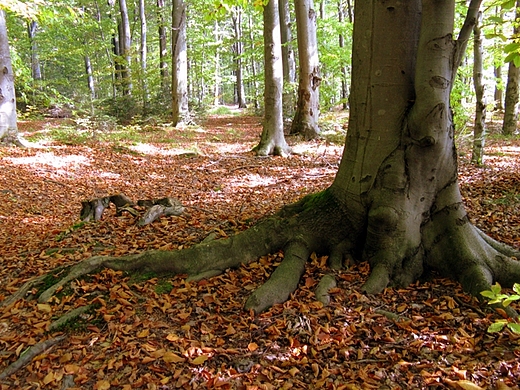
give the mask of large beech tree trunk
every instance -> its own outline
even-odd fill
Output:
[[[475,295],[497,281],[505,287],[520,281],[520,272],[519,251],[494,241],[471,224],[463,206],[457,179],[457,166],[449,97],[455,73],[472,30],[481,0],[472,0],[466,21],[457,40],[453,40],[454,0],[411,0],[404,2],[356,1],[355,9],[354,47],[350,126],[343,156],[335,181],[327,190],[304,198],[297,203],[284,207],[278,214],[235,236],[224,240],[206,241],[182,251],[155,251],[124,257],[94,257],[72,267],[64,278],[39,297],[48,301],[56,289],[80,275],[106,267],[121,270],[153,271],[186,274],[191,281],[211,276],[280,249],[284,249],[284,259],[267,282],[252,293],[244,307],[258,312],[287,299],[296,288],[310,254],[316,252],[329,254],[329,266],[340,269],[345,258],[370,261],[371,274],[362,289],[368,293],[378,293],[390,285],[405,286],[433,269],[460,282],[467,291]],[[20,289],[21,297],[33,288],[38,279]],[[334,285],[327,274],[327,286]]]

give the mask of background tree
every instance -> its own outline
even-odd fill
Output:
[[[242,28],[242,9],[239,7],[234,7],[233,10],[232,16],[234,31],[234,35],[235,41],[234,46],[236,81],[236,98],[237,104],[239,108],[247,108],[245,93],[243,78],[243,63],[242,59],[243,55]]]
[[[255,148],[257,155],[285,155],[290,153],[290,149],[285,140],[283,129],[283,111],[282,102],[283,80],[283,67],[281,55],[281,42],[278,0],[270,0],[263,8],[264,32],[264,60],[265,78],[264,101],[264,115],[263,130],[259,144]]]
[[[297,27],[299,70],[298,96],[296,112],[291,127],[290,134],[302,134],[305,139],[312,139],[317,137],[320,131],[318,126],[319,110],[319,86],[322,80],[320,74],[319,66],[318,47],[316,35],[316,12],[312,0],[295,0],[295,7]]]
[[[511,135],[516,131],[518,122],[518,107],[520,96],[519,88],[520,76],[520,70],[518,65],[520,65],[520,60],[517,56],[509,59],[508,72],[505,96],[504,118],[503,122],[502,133],[505,135]],[[513,41],[505,50],[515,52],[519,44],[518,39],[519,39],[520,27],[518,23],[520,14],[519,15],[520,1],[517,1],[515,15],[513,25]]]
[[[145,0],[139,0],[139,8],[140,30],[140,51],[139,49],[140,56],[141,84],[143,104],[143,111],[146,112],[148,104],[149,96],[148,92],[147,73],[147,25],[145,7]]]
[[[14,84],[14,75],[11,63],[11,59],[6,24],[5,13],[3,9],[0,9],[0,141],[4,143],[10,143],[17,142],[18,137],[16,103],[16,98]]]
[[[120,18],[118,25],[118,34],[119,49],[118,53],[120,62],[120,71],[122,90],[123,95],[129,95],[132,89],[132,78],[130,70],[131,64],[131,45],[132,41],[131,37],[130,24],[126,0],[119,0]]]
[[[295,97],[294,84],[296,80],[296,64],[293,44],[291,11],[289,0],[279,0],[279,6],[280,24],[282,48],[283,80],[284,80],[283,107],[284,117],[293,119],[294,115]]]
[[[482,19],[482,14],[479,12],[479,17],[474,27],[473,33],[474,37],[474,48],[473,52],[474,56],[473,71],[473,76],[476,99],[476,103],[473,146],[472,155],[472,162],[479,165],[483,163],[484,149],[486,130],[485,126],[486,112],[486,101],[484,95],[483,72],[483,46],[480,23]]]
[[[186,5],[183,0],[173,0],[172,13],[172,113],[173,125],[176,126],[186,122],[188,114],[188,92],[187,88],[188,76],[187,47],[186,40]]]

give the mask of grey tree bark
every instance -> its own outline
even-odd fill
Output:
[[[481,0],[471,0],[466,20],[457,39],[453,39],[455,0],[410,0],[405,2],[356,1],[352,71],[351,114],[345,148],[338,172],[332,185],[323,192],[307,196],[253,227],[228,239],[204,242],[182,251],[154,251],[123,257],[95,257],[86,260],[61,273],[63,278],[39,297],[42,302],[50,299],[56,290],[77,277],[104,267],[120,270],[145,272],[149,271],[187,274],[190,281],[214,275],[280,249],[284,249],[284,259],[267,282],[252,293],[244,307],[258,312],[287,299],[296,288],[311,252],[327,253],[330,268],[342,268],[345,259],[368,260],[372,272],[362,288],[367,293],[378,293],[388,286],[405,286],[434,270],[461,283],[465,290],[477,296],[495,282],[507,287],[520,280],[520,251],[493,240],[471,224],[464,208],[457,179],[457,157],[449,99],[455,74],[471,34]],[[29,293],[44,280],[43,276],[23,286],[6,304]],[[327,285],[334,285],[329,274]]]
[[[5,143],[19,143],[18,138],[16,99],[14,81],[14,75],[12,67],[7,32],[5,14],[4,10],[0,9],[0,142]]]
[[[503,121],[502,134],[507,135],[511,135],[516,131],[518,122],[518,114],[520,94],[519,88],[520,78],[520,70],[512,60],[509,64],[506,88],[505,97],[504,117]],[[520,16],[519,10],[520,6],[520,0],[517,0],[516,5],[515,20],[518,20]],[[520,32],[520,27],[518,24],[514,24],[513,31],[513,36],[516,37]]]
[[[484,93],[485,88],[482,81],[483,75],[483,45],[480,24],[483,15],[479,12],[479,17],[473,31],[474,37],[474,54],[473,77],[476,99],[475,119],[472,156],[472,163],[479,165],[483,164],[484,154],[484,149],[486,134],[486,126],[485,122],[486,116],[486,103]]]
[[[188,88],[187,90],[188,76],[187,47],[186,40],[186,5],[183,0],[173,0],[172,13],[172,105],[172,116],[173,126],[177,126],[186,123],[188,118]]]
[[[295,0],[295,7],[297,27],[299,68],[299,74],[298,97],[296,111],[291,127],[290,134],[302,134],[306,140],[316,138],[320,132],[318,125],[319,113],[319,86],[321,82],[316,31],[316,13],[312,0]]]
[[[291,152],[290,147],[286,143],[283,130],[283,110],[282,103],[283,81],[283,68],[281,54],[281,42],[278,0],[270,0],[268,4],[264,6],[263,14],[264,48],[264,63],[265,79],[264,102],[264,114],[263,129],[260,142],[254,149],[258,155],[278,155],[282,156]]]

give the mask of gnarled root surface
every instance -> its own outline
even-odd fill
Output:
[[[121,257],[92,257],[68,268],[59,269],[61,279],[40,295],[39,301],[48,301],[59,288],[79,277],[106,268],[125,271],[150,272],[161,274],[186,274],[192,281],[213,276],[271,253],[284,249],[284,259],[266,283],[251,294],[244,308],[260,312],[277,303],[284,302],[297,287],[307,261],[311,253],[329,254],[329,263],[333,269],[340,267],[346,256],[360,259],[362,255],[371,262],[372,273],[363,289],[369,293],[378,293],[389,285],[401,285],[412,282],[426,270],[435,269],[461,283],[465,290],[476,296],[496,282],[507,287],[520,280],[520,263],[513,258],[520,256],[520,252],[491,239],[469,223],[462,205],[451,205],[448,210],[440,210],[429,218],[429,222],[421,226],[420,240],[396,241],[400,247],[396,248],[391,238],[401,230],[388,231],[395,224],[399,227],[399,216],[391,214],[388,224],[388,212],[384,210],[369,212],[365,224],[358,216],[353,219],[329,189],[320,193],[308,196],[255,226],[228,239],[203,242],[190,248],[178,251],[148,251],[140,254]],[[42,276],[24,285],[18,292],[2,303],[5,305],[25,296],[28,291],[44,283]],[[382,238],[375,252],[366,247],[378,236]],[[320,291],[316,293],[326,300],[327,291]],[[334,286],[334,280],[327,280],[326,286]],[[405,246],[402,242],[416,245]]]

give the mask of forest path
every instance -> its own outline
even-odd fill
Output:
[[[497,314],[481,314],[485,307],[460,291],[459,285],[443,280],[435,280],[369,297],[358,292],[369,271],[365,263],[338,273],[338,288],[333,290],[331,307],[323,308],[315,300],[312,292],[324,271],[325,257],[314,256],[293,299],[255,317],[241,309],[250,291],[260,285],[279,262],[281,254],[273,254],[226,274],[196,283],[186,283],[182,276],[135,279],[110,270],[78,282],[49,304],[24,301],[0,310],[0,373],[29,346],[62,333],[45,331],[51,322],[68,310],[94,302],[98,308],[68,327],[68,338],[30,363],[30,369],[21,369],[5,382],[11,388],[27,388],[32,383],[59,389],[66,375],[73,375],[77,387],[85,389],[133,388],[279,388],[291,386],[298,389],[321,388],[424,388],[441,384],[455,387],[468,381],[488,388],[500,380],[512,387],[520,378],[520,347],[518,338],[506,333],[498,337],[485,332]],[[322,140],[299,144],[305,153],[284,158],[257,158],[251,151],[261,133],[261,119],[253,116],[209,116],[200,126],[175,129],[162,125],[126,129],[126,136],[114,130],[85,129],[72,122],[55,120],[21,123],[21,133],[39,139],[37,148],[0,148],[0,301],[11,294],[27,279],[49,272],[53,268],[99,254],[115,255],[137,253],[147,249],[178,249],[199,241],[212,233],[220,238],[251,226],[256,220],[305,195],[326,188],[333,180],[341,154],[341,147]],[[493,237],[520,247],[520,141],[498,139],[488,142],[486,169],[470,166],[467,149],[460,150],[462,187],[472,220]],[[182,216],[162,218],[145,227],[136,226],[136,218],[126,213],[117,217],[113,208],[106,211],[101,221],[78,224],[81,200],[123,192],[133,200],[173,196],[189,207]],[[374,311],[375,307],[407,317],[406,321],[398,325]],[[59,135],[62,142],[49,141],[47,134]]]

